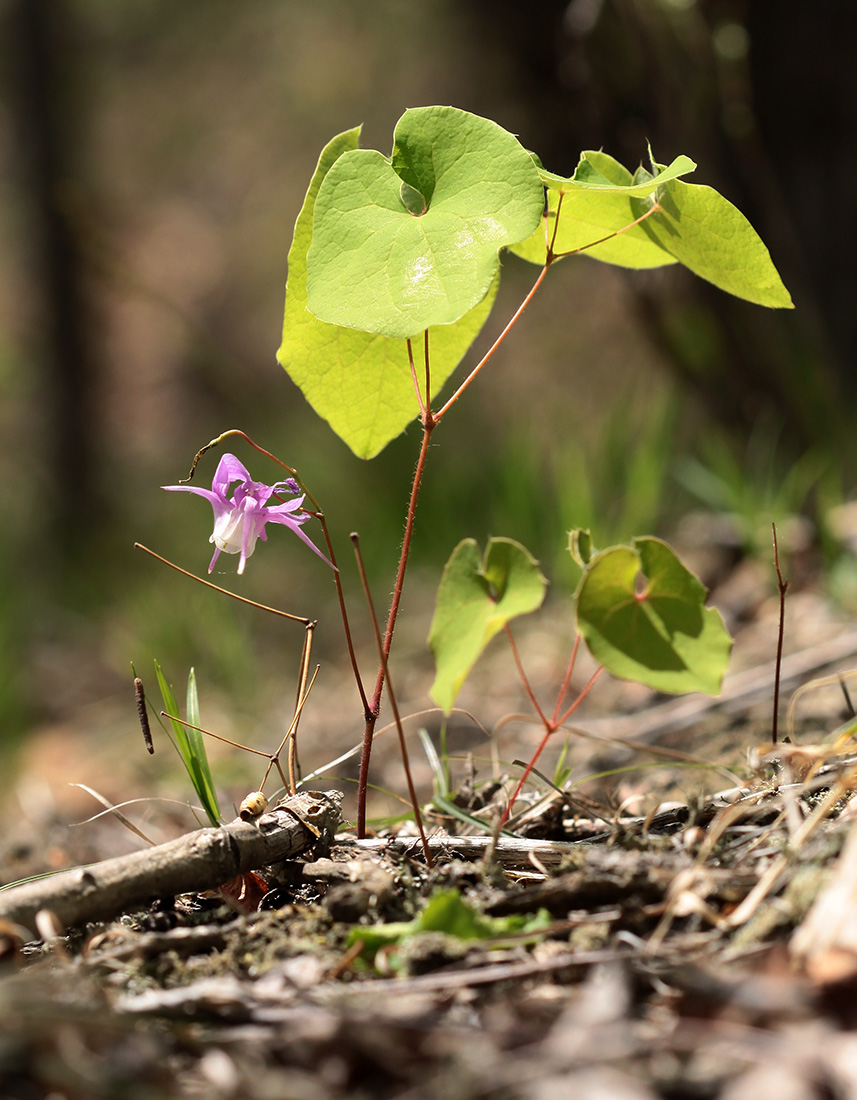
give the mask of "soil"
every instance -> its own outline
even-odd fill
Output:
[[[427,808],[435,864],[430,869],[408,827],[390,827],[363,845],[343,828],[330,845],[309,844],[304,854],[263,869],[231,890],[163,897],[143,909],[77,928],[59,928],[43,915],[39,939],[0,922],[0,1096],[5,1097],[188,1097],[297,1100],[459,1098],[743,1100],[857,1096],[857,850],[850,826],[857,812],[857,757],[833,737],[846,702],[835,679],[804,694],[784,743],[771,752],[770,665],[776,637],[776,601],[757,599],[732,619],[744,637],[743,664],[761,667],[756,694],[737,678],[717,701],[678,716],[673,704],[618,686],[612,694],[614,718],[590,710],[562,763],[570,770],[561,789],[540,780],[517,805],[512,836],[486,841],[510,785],[465,759],[448,800]],[[804,679],[850,666],[848,652],[825,661],[823,646],[848,636],[846,622],[810,592],[793,596],[788,647]],[[22,822],[9,824],[2,865],[7,882],[46,860],[46,852],[72,850],[64,823],[54,822],[35,839]],[[359,932],[414,920],[436,898],[450,899],[462,923],[412,924],[380,946]],[[449,810],[449,803],[487,826],[481,832]],[[78,861],[99,856],[78,839]],[[395,763],[379,755],[381,783]]]

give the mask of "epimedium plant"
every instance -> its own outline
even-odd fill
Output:
[[[391,156],[359,147],[360,127],[336,135],[322,151],[296,223],[289,255],[283,335],[277,358],[309,403],[358,457],[370,460],[417,418],[423,429],[392,598],[383,632],[376,626],[380,662],[371,693],[364,688],[351,642],[342,583],[322,511],[295,470],[282,464],[289,478],[270,486],[255,481],[233,455],[223,457],[211,490],[192,489],[214,506],[214,552],[240,553],[239,573],[271,520],[290,528],[333,568],[353,666],[365,716],[358,796],[358,835],[364,835],[371,746],[386,684],[407,762],[388,666],[415,523],[416,505],[433,434],[490,360],[557,261],[577,253],[634,270],[678,263],[731,294],[774,309],[793,305],[762,241],[740,212],[712,188],[685,182],[697,166],[685,155],[662,166],[649,150],[650,167],[631,172],[603,151],[585,151],[571,178],[551,173],[511,134],[492,121],[453,107],[435,106],[406,110],[395,129]],[[528,683],[508,624],[542,605],[547,584],[530,552],[512,539],[493,538],[483,553],[471,538],[458,543],[444,569],[428,640],[437,666],[431,695],[446,714],[451,710],[461,686],[492,636],[507,633],[522,680],[546,733],[528,768],[588,691],[595,677],[569,704],[565,701],[581,639],[603,669],[669,693],[719,692],[732,644],[717,611],[705,607],[706,590],[662,540],[639,536],[630,544],[595,551],[588,531],[576,530],[568,544],[583,573],[575,595],[577,629],[566,674],[551,716],[543,711]],[[443,401],[437,398],[489,317],[496,296],[504,250],[540,268],[531,289],[489,349]],[[321,521],[328,553],[324,556],[301,528],[312,515]]]

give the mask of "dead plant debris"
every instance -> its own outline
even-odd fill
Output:
[[[285,812],[292,840],[269,862],[257,863],[252,883],[195,882],[194,892],[176,893],[175,864],[144,860],[154,877],[106,913],[63,905],[47,892],[35,911],[14,908],[14,891],[0,892],[0,1092],[1,1096],[159,1097],[444,1100],[475,1097],[757,1100],[760,1095],[805,1098],[857,1095],[857,851],[851,825],[857,813],[857,763],[846,738],[829,736],[830,719],[804,716],[799,741],[771,746],[769,719],[723,707],[694,717],[679,732],[671,716],[659,734],[645,714],[640,721],[645,752],[662,765],[640,814],[634,774],[616,773],[582,789],[544,784],[516,806],[516,835],[491,836],[504,787],[471,771],[455,803],[486,824],[481,834],[438,805],[427,808],[434,868],[428,869],[416,839],[400,828],[361,842],[341,831],[325,843]],[[633,750],[632,715],[618,740],[583,741],[591,770],[620,768]],[[685,772],[668,761],[702,753],[729,765],[708,772],[723,779],[717,792],[690,791]],[[274,813],[225,828],[269,845]],[[237,878],[251,870],[230,841],[228,848]],[[100,882],[98,862],[77,883],[79,890]],[[735,763],[754,745],[749,763]]]

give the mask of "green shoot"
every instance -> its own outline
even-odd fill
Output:
[[[157,660],[154,665],[164,704],[164,709],[169,717],[172,728],[172,740],[183,762],[195,791],[211,825],[217,827],[221,822],[221,815],[202,734],[197,730],[185,727],[180,719],[178,706],[172,689],[167,681]],[[199,727],[199,708],[195,672],[191,669],[188,677],[187,700],[188,721]]]

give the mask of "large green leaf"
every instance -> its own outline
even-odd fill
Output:
[[[668,251],[680,262],[696,274],[727,292],[754,303],[771,308],[793,308],[793,303],[772,261],[768,250],[750,223],[738,209],[711,187],[674,180],[664,184],[658,195],[660,211],[641,225],[651,241]],[[637,202],[638,216],[644,209]]]
[[[653,174],[641,168],[633,175],[605,152],[584,152],[571,180],[541,170],[541,177],[548,189],[548,233],[558,224],[553,252],[561,254],[585,248],[587,256],[621,266],[641,269],[677,262],[734,296],[771,308],[791,308],[792,301],[761,239],[741,212],[714,189],[678,179],[697,167],[689,158],[680,155],[668,167],[653,162]],[[512,251],[533,263],[544,264],[546,256],[545,221],[527,241],[512,247]],[[586,246],[631,224],[652,208],[655,200],[660,208],[643,222],[592,248]]]
[[[682,564],[672,549],[658,538],[636,538],[631,546],[613,547],[595,555],[586,567],[577,592],[577,625],[595,659],[617,677],[637,681],[663,692],[678,694],[694,691],[719,694],[732,643],[718,611],[705,607],[706,590],[699,580]]]
[[[428,640],[436,662],[436,677],[431,689],[433,698],[448,714],[467,675],[491,639],[513,618],[537,609],[543,601],[547,582],[538,570],[538,564],[524,547],[511,539],[491,538],[483,558],[474,539],[465,539],[457,546],[444,569]]]
[[[598,151],[586,151],[582,155],[574,176],[568,179],[542,171],[541,176],[548,189],[547,227],[550,235],[557,226],[553,249],[555,253],[562,254],[585,248],[585,256],[617,265],[632,268],[651,268],[676,263],[675,258],[645,232],[642,225],[635,226],[595,247],[587,247],[630,225],[644,212],[645,206],[632,201],[654,194],[662,182],[695,169],[694,162],[683,156],[676,159],[663,173],[645,180],[636,180],[626,168],[608,154]],[[544,219],[533,235],[522,243],[512,246],[511,251],[529,261],[543,265],[546,258],[546,235]]]
[[[311,245],[307,257],[307,298],[309,311],[325,322],[396,338],[413,337],[431,326],[452,324],[484,300],[499,270],[499,249],[527,238],[540,222],[544,192],[536,165],[514,136],[491,121],[452,107],[428,107],[407,110],[396,126],[393,153],[389,160],[377,151],[355,149],[341,154],[324,177],[316,201]]]
[[[372,458],[405,429],[418,413],[405,342],[320,322],[306,308],[306,255],[311,243],[315,201],[324,176],[342,154],[357,147],[360,131],[357,127],[333,138],[322,152],[299,215],[290,252],[282,342],[277,358],[313,408],[360,458]],[[430,329],[431,372],[433,391],[438,391],[459,362],[482,327],[490,311],[499,282],[496,278],[484,300],[455,324]],[[414,347],[418,367],[422,366],[422,339]]]

